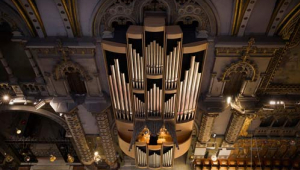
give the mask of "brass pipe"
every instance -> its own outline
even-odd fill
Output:
[[[191,96],[190,97],[191,93],[191,87],[193,79],[192,80],[194,71],[195,56],[192,56],[190,63],[190,67],[188,77],[186,77],[187,83],[187,90],[185,102],[184,107],[184,113],[187,109],[188,111],[188,107]]]
[[[194,99],[196,84],[197,78],[199,66],[199,62],[197,62],[196,61],[195,66],[193,77],[193,81],[191,93],[192,95],[192,99]],[[192,102],[189,103],[188,110],[194,109],[192,107],[193,101],[194,100],[191,100]]]
[[[182,98],[181,103],[181,107],[183,114],[185,110],[183,109],[185,109],[184,105],[185,106],[186,93],[187,87],[187,81],[188,83],[187,79],[189,76],[189,71],[185,71],[185,75],[183,87],[182,90],[183,88]]]
[[[201,77],[201,73],[198,73],[196,85],[196,90],[194,95],[193,104],[193,109],[197,108],[196,107],[196,101],[199,89],[199,85]]]
[[[169,55],[167,55],[166,67],[165,72],[166,70],[166,89],[170,89],[169,88],[168,84],[169,85],[168,81],[169,83],[169,76],[168,78],[169,73],[168,75],[169,69]]]
[[[144,88],[144,57],[141,57],[141,65],[140,63],[141,67],[141,88]]]
[[[112,89],[111,91],[112,91],[113,105],[115,109],[117,109],[115,96],[113,87],[112,78],[110,74],[109,76],[109,84]]]
[[[125,75],[126,74],[122,73],[122,90],[124,91],[124,95],[125,107],[126,114],[128,114],[129,109],[128,104],[127,98],[128,100],[127,96],[126,83],[125,79]]]

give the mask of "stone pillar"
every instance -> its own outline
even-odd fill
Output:
[[[84,131],[81,125],[81,123],[79,117],[77,113],[77,109],[71,112],[72,113],[65,114],[65,119],[68,125],[73,138],[74,143],[76,146],[76,150],[79,157],[81,161],[84,165],[89,165],[93,163],[94,161],[93,156],[88,145],[86,140]]]
[[[232,110],[232,114],[231,121],[230,121],[228,129],[225,136],[225,141],[229,143],[234,143],[237,139],[240,133],[241,129],[242,129],[247,116],[244,114],[242,114],[235,110]]]
[[[117,164],[116,150],[114,146],[114,143],[111,131],[110,129],[109,116],[108,114],[112,114],[111,107],[108,108],[101,113],[96,114],[96,118],[100,134],[99,132],[99,134],[101,139],[102,145],[106,159],[106,163],[110,165],[111,168],[115,168]]]
[[[203,144],[204,143],[208,142],[210,140],[211,134],[212,129],[215,118],[218,116],[218,113],[206,113],[204,114],[203,114],[201,122],[200,133],[199,131],[198,141]]]

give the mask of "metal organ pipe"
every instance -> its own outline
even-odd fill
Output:
[[[162,47],[154,40],[155,41],[151,42],[150,43],[146,48],[145,46],[145,51],[147,60],[146,65],[146,69],[148,74],[162,74],[163,58],[164,58],[163,47]]]
[[[132,120],[132,111],[130,97],[130,92],[129,83],[126,83],[125,74],[120,72],[120,69],[118,59],[114,59],[114,61],[115,65],[110,65],[111,71],[111,75],[109,75],[109,83],[111,88],[113,101],[114,102],[113,107],[115,108],[116,112],[116,116],[118,119],[122,119],[130,121]]]
[[[174,47],[173,52],[172,50],[168,56],[167,54],[166,65],[166,70],[165,68],[166,74],[166,85],[165,83],[166,89],[176,89],[177,87],[178,71],[180,55],[180,42],[178,42],[177,45],[177,47]]]
[[[175,110],[175,106],[176,94],[173,95],[175,96],[172,96],[169,100],[165,102],[165,113],[164,117],[167,118],[173,118],[174,116]]]
[[[153,84],[153,88],[150,89],[150,91],[147,91],[148,105],[148,109],[147,109],[150,116],[160,116],[160,114],[162,111],[162,105],[161,107],[162,99],[162,90],[159,89],[159,87],[156,87],[156,84]]]
[[[132,79],[133,83],[133,88],[138,89],[143,89],[144,87],[144,57],[141,57],[139,53],[137,53],[135,49],[132,49],[132,44],[129,44],[129,55],[131,62]]]
[[[197,96],[199,92],[199,85],[201,77],[201,73],[198,73],[199,67],[199,62],[195,62],[195,55],[191,57],[190,65],[190,69],[186,71],[185,72],[184,78],[183,82],[180,82],[180,87],[178,103],[178,108],[177,121],[186,121],[192,119],[193,119],[195,113],[196,103]]]

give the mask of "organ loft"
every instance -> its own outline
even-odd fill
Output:
[[[140,169],[203,170],[300,170],[300,0],[90,0],[0,0],[0,170],[135,170]]]

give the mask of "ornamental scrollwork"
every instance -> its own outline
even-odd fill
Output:
[[[54,75],[54,79],[57,80],[63,79],[65,78],[67,73],[79,73],[81,77],[82,78],[86,81],[88,81],[92,79],[87,73],[83,67],[77,63],[70,60],[66,61],[63,61],[57,65],[55,67]]]

